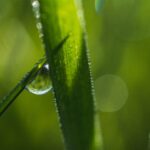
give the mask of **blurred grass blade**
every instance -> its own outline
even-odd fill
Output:
[[[39,0],[39,2],[36,0],[36,1],[40,6],[41,19],[43,34],[43,41],[45,46],[48,62],[51,66],[51,75],[56,101],[56,106],[57,108],[65,144],[67,150],[91,150],[93,147],[94,109],[93,102],[93,97],[91,77],[90,72],[89,65],[89,61],[87,55],[87,51],[86,42],[84,36],[83,28],[81,27],[79,19],[77,14],[77,10],[73,0]],[[70,33],[69,39],[67,41],[56,55],[53,55],[53,49],[62,38],[69,33]]]
[[[0,116],[4,113],[9,106],[17,97],[24,89],[29,82],[32,81],[38,72],[45,63],[46,62],[46,58],[45,57],[43,58],[36,64],[35,65],[31,71],[27,73],[24,77],[16,86],[11,92],[0,101]]]

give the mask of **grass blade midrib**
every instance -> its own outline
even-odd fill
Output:
[[[45,46],[48,62],[51,66],[51,74],[54,91],[56,102],[56,108],[57,110],[65,144],[65,148],[68,150],[91,150],[93,147],[94,121],[94,109],[92,87],[90,71],[89,66],[89,60],[87,56],[87,51],[86,42],[84,36],[84,32],[79,21],[77,14],[77,10],[73,0],[62,0],[61,2],[58,0],[39,0],[40,4],[41,20],[43,28],[43,41]],[[56,55],[52,55],[52,50],[61,38],[70,32],[71,33],[67,41]]]

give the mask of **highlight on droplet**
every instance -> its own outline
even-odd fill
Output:
[[[32,6],[34,10],[35,9],[39,8],[40,5],[38,0],[33,0],[32,2]]]
[[[120,110],[125,104],[128,98],[128,89],[126,84],[119,76],[108,74],[107,74],[98,78],[95,82],[95,91],[96,95],[97,109],[103,112],[114,112]]]
[[[49,73],[50,68],[49,70],[49,65],[47,64],[45,64],[38,73],[34,79],[34,80],[31,81],[26,87],[26,88],[29,92],[37,95],[41,95],[45,94],[50,91],[52,90],[52,84]]]

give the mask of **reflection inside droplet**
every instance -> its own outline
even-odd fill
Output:
[[[52,85],[49,73],[49,65],[47,64],[45,64],[38,73],[35,78],[31,83],[27,85],[26,89],[30,92],[34,94],[39,95],[45,94],[52,89]]]
[[[115,75],[104,75],[96,80],[95,84],[95,88],[97,104],[97,109],[104,112],[112,112],[117,111],[123,107],[128,97],[128,90],[126,85],[124,81],[119,77]]]

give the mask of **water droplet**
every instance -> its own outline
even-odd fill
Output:
[[[97,106],[98,108],[97,109],[103,112],[112,112],[120,110],[124,105],[125,104],[128,97],[128,89],[124,81],[118,76],[114,75],[108,75],[110,74],[106,75],[105,75],[97,79],[95,83],[95,88],[97,104],[98,104]]]
[[[40,11],[39,13],[40,4],[38,0],[34,0],[32,3],[33,10],[36,18],[39,19],[40,17]]]
[[[42,38],[43,36],[43,29],[42,31],[43,27],[41,23],[42,22],[37,22],[36,26],[39,32],[39,37]]]
[[[95,9],[98,14],[102,9],[104,6],[104,1],[106,0],[95,0]]]
[[[40,5],[38,0],[34,0],[32,3],[33,8],[39,8]]]
[[[30,81],[32,82],[28,84],[26,88],[28,91],[34,94],[39,95],[45,94],[49,91],[52,90],[52,85],[49,73],[49,65],[47,64],[45,64],[38,73],[33,81]]]
[[[39,37],[43,40],[43,35],[44,37],[43,31],[43,27],[41,22],[41,18],[39,17],[41,17],[40,12],[40,4],[38,0],[33,0],[32,3],[33,10],[36,20],[37,24],[36,25],[37,28],[39,33]]]
[[[42,25],[39,21],[36,25],[38,30],[42,30]]]

